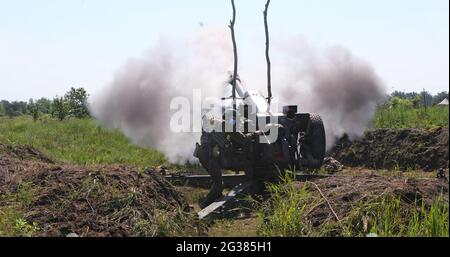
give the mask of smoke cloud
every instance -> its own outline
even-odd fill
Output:
[[[296,39],[289,42],[289,50],[281,62],[284,75],[280,77],[277,85],[283,85],[278,92],[281,102],[297,103],[302,111],[318,113],[323,118],[327,136],[327,148],[332,147],[337,139],[346,134],[352,139],[359,138],[371,124],[377,105],[386,97],[386,88],[369,63],[353,55],[349,50],[342,47],[331,47],[325,50],[315,49],[302,39]]]
[[[165,154],[169,161],[176,163],[183,163],[189,161],[195,161],[192,155],[194,147],[199,135],[192,133],[175,133],[170,130],[170,117],[174,113],[170,111],[170,102],[175,97],[183,97],[192,100],[194,88],[200,89],[204,97],[221,96],[228,75],[226,72],[233,63],[231,45],[226,43],[229,35],[226,30],[210,27],[201,30],[190,38],[182,41],[166,38],[162,38],[155,47],[141,58],[128,61],[117,73],[113,81],[97,94],[89,98],[89,105],[92,115],[104,126],[114,129],[119,129],[136,144],[155,148]],[[200,112],[191,114],[201,116]]]
[[[90,110],[93,116],[103,125],[109,128],[120,129],[136,144],[155,148],[165,154],[169,161],[176,163],[195,162],[192,153],[200,135],[193,133],[175,133],[170,130],[169,125],[172,113],[169,106],[172,99],[180,96],[192,99],[193,88],[201,89],[202,97],[222,97],[226,89],[227,72],[232,69],[233,61],[231,41],[228,30],[220,27],[205,27],[188,39],[182,41],[163,37],[156,46],[141,58],[130,60],[119,70],[111,83],[89,100]],[[286,40],[282,47],[275,49],[273,65],[273,80],[274,94],[280,98],[280,104],[299,104],[300,111],[317,112],[323,117],[327,133],[328,148],[333,145],[335,139],[345,133],[352,137],[359,137],[369,125],[377,104],[384,96],[385,90],[370,65],[343,48],[332,48],[322,51],[313,48],[300,39],[292,38]],[[253,74],[265,74],[261,64],[255,64]],[[241,79],[247,82],[261,81],[261,75]],[[249,89],[260,89],[265,94],[265,82],[255,87],[249,86]],[[202,115],[192,111],[192,115]]]

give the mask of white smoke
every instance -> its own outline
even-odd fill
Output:
[[[224,82],[228,76],[226,72],[233,63],[231,45],[226,43],[228,38],[228,31],[214,27],[209,27],[201,30],[189,39],[174,42],[173,40],[161,39],[155,47],[141,58],[131,60],[122,67],[108,86],[90,99],[89,103],[91,113],[100,123],[109,128],[119,128],[136,144],[156,148],[166,155],[169,161],[176,163],[183,163],[187,161],[194,161],[192,154],[198,135],[191,133],[173,133],[169,127],[171,115],[170,108],[170,102],[175,97],[185,97],[192,100],[193,88],[200,89],[203,96],[220,96],[224,88]],[[193,113],[192,115],[201,115],[201,113]]]

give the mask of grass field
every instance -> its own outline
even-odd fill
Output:
[[[130,164],[142,167],[154,167],[165,163],[166,161],[163,155],[155,150],[143,148],[132,144],[120,131],[109,131],[103,128],[93,120],[89,119],[71,119],[63,121],[58,121],[50,119],[45,119],[34,122],[30,116],[23,116],[12,119],[6,118],[0,118],[0,142],[6,144],[17,144],[30,145],[42,151],[52,159],[59,161],[76,164]]]
[[[391,108],[383,107],[378,109],[375,115],[374,120],[374,124],[375,128],[429,128],[439,126],[449,126],[449,110],[448,106],[435,106],[424,108],[416,108],[400,106],[395,108]]]

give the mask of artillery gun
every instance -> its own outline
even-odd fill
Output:
[[[239,171],[244,171],[247,180],[268,181],[274,181],[287,169],[294,171],[321,168],[325,154],[325,131],[321,117],[316,114],[298,112],[297,105],[287,105],[282,107],[282,112],[273,112],[269,100],[258,91],[247,91],[239,81],[236,85],[237,98],[222,98],[221,114],[218,118],[217,112],[213,111],[206,113],[203,117],[203,129],[200,141],[196,146],[194,154],[203,166],[218,183],[222,183],[220,176],[222,170]],[[221,190],[221,185],[216,185],[217,189],[213,185],[213,190]],[[211,194],[211,198],[218,197]]]
[[[223,98],[221,117],[217,117],[216,112],[209,112],[203,116],[203,129],[200,142],[196,146],[194,156],[198,158],[205,168],[209,167],[210,160],[216,157],[219,161],[220,168],[233,171],[244,171],[248,178],[257,179],[267,176],[276,175],[286,169],[297,170],[308,168],[321,168],[325,154],[325,131],[321,117],[317,114],[299,112],[297,105],[287,105],[282,107],[282,112],[274,112],[265,97],[258,91],[246,91],[239,82],[236,87],[239,97],[234,105],[230,98]]]
[[[274,181],[287,169],[295,171],[310,168],[320,168],[324,160],[326,143],[324,126],[321,117],[317,114],[300,112],[297,105],[284,105],[281,112],[276,111],[272,100],[269,49],[269,39],[267,21],[267,12],[270,0],[267,1],[264,17],[266,36],[266,50],[268,90],[267,98],[261,92],[246,89],[237,74],[237,51],[234,30],[236,12],[234,1],[232,0],[233,12],[233,18],[230,23],[235,58],[234,73],[230,77],[229,83],[232,88],[232,96],[222,98],[220,110],[211,110],[203,115],[202,134],[200,140],[196,145],[194,155],[211,176],[213,185],[203,207],[211,204],[222,195],[222,170],[244,171],[246,180],[251,182],[248,186],[256,181],[261,182]],[[242,191],[246,187],[241,185],[237,187]]]

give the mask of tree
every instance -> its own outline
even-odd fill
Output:
[[[29,113],[31,114],[34,121],[37,121],[40,115],[40,113],[36,103],[35,104],[33,99],[30,99],[28,104],[27,107]]]
[[[236,19],[236,11],[235,4],[234,0],[231,0],[232,7],[233,11],[233,17],[231,21],[230,19],[230,24],[229,26],[231,33],[233,47],[234,61],[234,65],[232,81],[232,91],[233,105],[235,105],[235,101],[236,97],[235,92],[236,94],[236,83],[238,75],[238,62],[237,47],[235,35],[235,30],[234,30]]]
[[[2,117],[6,115],[5,109],[3,103],[4,102],[0,102],[0,117]]]
[[[267,0],[265,7],[265,10],[263,11],[264,19],[265,34],[266,40],[266,48],[265,53],[266,57],[267,73],[267,80],[268,98],[268,102],[270,106],[272,96],[271,83],[271,63],[269,54],[270,46],[269,37],[268,18],[268,9],[270,4],[270,0]]]
[[[15,101],[11,102],[4,100],[1,101],[4,111],[5,115],[11,118],[17,116],[22,115],[27,113],[27,103],[25,102],[19,101]]]
[[[2,100],[1,103],[3,110],[4,115],[10,117],[12,117],[11,113],[10,109],[11,111],[10,103],[8,101],[4,100]]]
[[[406,99],[411,100],[415,99],[419,94],[415,92],[407,92],[405,96],[406,96]]]
[[[406,99],[403,99],[399,97],[392,97],[390,101],[392,108],[410,108],[414,105],[413,104],[410,100]]]
[[[432,101],[433,99],[432,95],[428,92],[424,90],[420,93],[421,101],[421,105],[425,107],[428,107],[432,105]]]
[[[446,98],[448,98],[448,92],[446,91],[441,92],[433,96],[428,92],[424,90],[420,93],[414,92],[410,92],[394,91],[391,95],[391,99],[395,97],[402,99],[404,99],[411,100],[415,108],[424,107],[429,107],[429,106],[438,104]]]
[[[445,99],[447,98],[448,100],[448,92],[446,91],[444,91],[439,93],[434,96],[433,97],[432,104],[435,105],[439,104],[440,103]]]
[[[394,91],[391,95],[391,97],[397,97],[403,99],[413,100],[419,94],[415,92],[406,92],[398,91]]]
[[[420,95],[416,95],[416,97],[415,97],[411,100],[414,108],[420,108],[421,102],[422,99]]]
[[[52,104],[52,101],[46,98],[40,98],[34,103],[36,104],[38,109],[41,113],[48,114],[50,113]]]
[[[406,94],[404,92],[398,91],[394,91],[391,95],[392,98],[395,97],[402,99],[405,99],[406,98]]]
[[[80,88],[76,89],[72,87],[70,91],[66,93],[64,99],[67,103],[68,107],[68,114],[75,117],[80,118],[88,117],[89,116],[89,112],[87,106],[87,101],[88,95],[85,89],[84,88]]]
[[[52,117],[56,118],[61,121],[65,119],[67,117],[68,113],[67,103],[63,97],[57,97],[53,99],[53,105],[52,103],[51,113]]]

